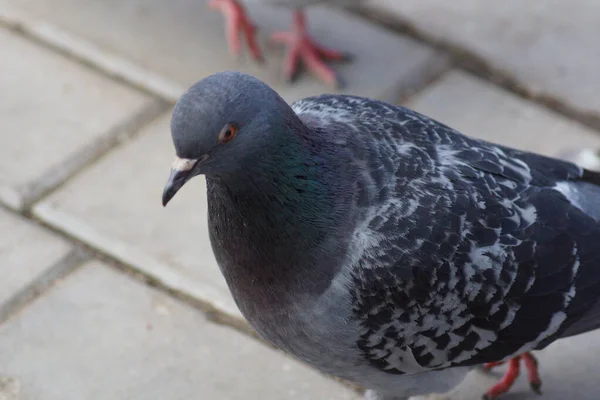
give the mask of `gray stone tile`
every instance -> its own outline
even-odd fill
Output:
[[[161,195],[174,153],[169,133],[170,112],[149,126],[134,140],[113,151],[35,207],[33,212],[39,217],[155,277],[169,285],[240,316],[214,258],[208,236],[205,185],[203,177],[194,178],[173,200],[173,204],[163,209],[161,203]]]
[[[62,163],[71,163],[78,153],[100,139],[112,128],[122,123],[132,114],[139,112],[150,100],[145,96],[117,84],[108,79],[15,34],[4,30],[0,30],[0,46],[3,56],[0,65],[0,137],[0,201],[14,208],[21,208],[30,186],[36,183],[48,170],[56,170]]]
[[[20,389],[18,381],[13,378],[5,376],[0,376],[0,400],[19,400],[20,394],[19,396]]]
[[[37,226],[17,215],[12,214],[0,208],[0,320],[4,304],[18,293],[24,289],[66,256],[71,249],[70,244],[49,232]]]
[[[488,1],[476,0],[436,1],[409,0],[369,0],[370,6],[383,11],[389,15],[395,15],[435,37],[470,50],[495,67],[510,74],[531,91],[538,94],[547,94],[570,106],[599,115],[600,99],[598,92],[600,85],[600,53],[596,39],[600,34],[600,2],[593,0],[528,0],[525,7],[522,0]]]
[[[453,71],[411,99],[406,105],[469,135],[497,143],[550,156],[554,156],[566,147],[578,146],[585,147],[589,146],[596,147],[600,146],[600,134],[573,121],[557,115],[533,103],[515,96],[493,85],[465,73]]]
[[[260,343],[227,327],[209,323],[200,312],[95,261],[87,264],[54,287],[20,314],[0,327],[0,370],[18,382],[21,398],[32,400],[170,399],[174,400],[205,399],[249,400],[288,399],[320,399],[343,400],[358,399],[357,395],[336,382]]]
[[[272,85],[288,101],[332,90],[305,74],[296,85],[287,85],[280,77],[281,50],[268,44],[268,34],[275,30],[286,28],[291,20],[291,12],[283,8],[249,5],[250,14],[260,29],[260,42],[267,58],[266,66],[259,66],[247,57],[238,62],[229,55],[225,42],[221,13],[208,9],[207,0],[131,0],[124,2],[101,2],[90,0],[0,0],[0,4],[20,9],[69,31],[111,53],[118,54],[185,87],[214,72],[234,69],[252,74]],[[324,44],[356,55],[354,62],[338,67],[339,72],[349,84],[347,91],[356,94],[393,100],[399,90],[418,85],[432,73],[445,65],[434,51],[404,37],[397,36],[348,14],[321,7],[310,8],[308,16],[312,34]]]

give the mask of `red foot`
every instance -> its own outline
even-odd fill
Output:
[[[536,358],[530,353],[524,353],[521,357],[525,365],[531,389],[537,394],[541,394],[541,379],[539,375],[538,362]]]
[[[536,394],[541,394],[541,381],[538,370],[538,363],[535,357],[530,353],[526,353],[511,359],[509,359],[507,369],[502,379],[488,390],[483,396],[483,400],[493,400],[510,389],[520,373],[520,368],[519,361],[522,360],[525,366],[531,388]],[[484,364],[484,369],[489,370],[494,367],[502,364],[505,362],[494,362]]]
[[[255,27],[247,17],[244,9],[237,0],[211,0],[208,5],[214,9],[219,9],[225,17],[226,27],[226,36],[230,52],[236,56],[240,54],[240,34],[244,35],[252,58],[258,61],[263,61],[262,55],[255,38]]]
[[[287,46],[287,53],[284,61],[283,72],[286,78],[291,81],[297,77],[298,71],[298,65],[300,61],[312,72],[320,79],[326,83],[333,86],[339,86],[340,83],[333,70],[328,67],[323,60],[338,61],[348,60],[347,56],[340,52],[323,47],[315,43],[307,34],[305,18],[302,11],[296,11],[294,14],[293,24],[291,32],[277,32],[272,35],[272,40],[285,43]]]

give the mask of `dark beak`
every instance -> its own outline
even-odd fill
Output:
[[[189,180],[190,174],[190,170],[183,171],[174,169],[171,169],[170,175],[166,184],[164,188],[162,198],[162,202],[163,206],[166,206],[168,202],[172,199],[182,186]]]

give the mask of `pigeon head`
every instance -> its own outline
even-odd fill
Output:
[[[171,124],[171,135],[177,155],[171,167],[171,173],[163,192],[163,205],[166,205],[182,186],[191,178],[201,174],[212,176],[231,174],[253,164],[273,148],[274,133],[282,132],[289,121],[286,117],[294,112],[277,93],[264,83],[251,76],[236,72],[222,72],[207,77],[195,84],[182,95],[173,109]]]

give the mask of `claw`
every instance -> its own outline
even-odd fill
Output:
[[[512,387],[520,372],[520,367],[519,363],[522,359],[523,363],[524,363],[531,389],[537,394],[541,394],[541,380],[539,376],[538,365],[537,359],[530,353],[525,353],[509,360],[507,369],[502,379],[488,390],[482,397],[483,400],[495,400],[497,397],[506,392]],[[493,362],[484,364],[483,369],[487,371],[499,365],[504,364],[504,362]]]
[[[337,88],[342,87],[342,82],[332,69],[327,66],[324,61],[346,61],[350,59],[349,55],[341,52],[324,47],[315,43],[313,39],[309,37],[306,31],[305,17],[302,11],[296,11],[294,15],[293,28],[291,32],[277,32],[272,35],[271,39],[276,42],[283,42],[287,47],[287,52],[284,60],[283,69],[283,73],[288,81],[293,81],[298,77],[300,60],[307,69],[314,73],[318,78],[327,84]]]
[[[521,357],[524,363],[527,372],[528,378],[532,391],[540,395],[542,394],[541,389],[541,380],[539,376],[538,365],[539,365],[537,359],[530,353],[524,353]]]

